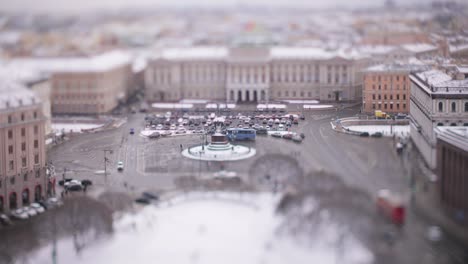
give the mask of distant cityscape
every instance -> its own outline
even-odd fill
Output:
[[[151,167],[150,161],[161,166],[163,157],[138,152],[141,142],[116,134],[112,143],[102,140],[103,146],[87,165],[78,168],[81,158],[60,148],[81,133],[110,133],[123,127],[147,140],[165,135],[163,129],[175,134],[216,134],[222,131],[231,141],[230,124],[236,117],[220,111],[244,112],[247,129],[281,138],[300,119],[326,120],[327,130],[363,137],[390,136],[389,144],[392,151],[395,144],[405,170],[397,173],[424,175],[419,190],[425,194],[422,199],[451,222],[443,227],[468,242],[468,180],[468,4],[460,1],[424,1],[404,4],[394,1],[384,1],[383,5],[320,9],[267,7],[240,4],[229,7],[132,9],[79,15],[0,12],[0,213],[11,214],[17,209],[60,195],[58,170],[63,174],[63,182],[68,171],[75,170],[75,175],[102,165],[93,162],[103,159],[106,177],[108,156],[121,161],[111,169],[122,171],[129,156],[133,155],[129,162],[135,174],[167,173],[168,168]],[[298,132],[288,138],[301,142],[313,133],[323,136],[323,125],[316,129],[313,124],[300,124]],[[199,152],[205,154],[210,148],[231,151],[224,136],[212,137],[212,145],[201,145]],[[193,142],[181,141],[166,148],[180,149],[184,157],[175,156],[174,160],[194,156],[189,147]],[[390,132],[354,131],[350,126],[383,125],[389,126]],[[204,115],[203,111],[213,112],[213,124],[203,125],[191,120]],[[258,142],[244,149],[250,157],[265,152]],[[112,183],[127,188],[130,180],[119,178],[109,185],[106,179],[100,185],[112,188]],[[411,196],[418,191],[418,176],[410,176]],[[280,110],[289,114],[284,120],[273,116]],[[142,121],[131,115],[145,115],[143,129],[138,128]],[[73,126],[81,122],[89,124],[76,132]],[[70,148],[76,151],[89,151],[93,146]],[[263,116],[264,111],[275,110],[271,119]],[[404,132],[395,133],[394,128],[405,125]],[[68,155],[74,157],[60,165],[60,160]],[[174,171],[190,166],[182,162],[180,168],[173,166]],[[403,149],[408,144],[412,146],[405,155]],[[319,115],[306,111],[323,110]],[[427,187],[429,183],[438,182],[434,188]],[[429,199],[430,188],[436,195]],[[414,167],[424,168],[414,174]],[[328,157],[339,157],[331,151]],[[212,161],[220,156],[213,153]],[[274,129],[284,132],[275,135]]]

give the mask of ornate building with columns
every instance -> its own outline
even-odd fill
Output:
[[[160,50],[149,62],[145,75],[146,96],[148,101],[177,101],[183,99],[196,99],[217,100],[231,102],[263,102],[279,100],[312,99],[323,101],[355,101],[360,100],[362,93],[362,81],[361,70],[369,65],[369,59],[352,50],[345,50],[329,51],[317,48],[287,47],[244,45],[233,47],[196,47]]]

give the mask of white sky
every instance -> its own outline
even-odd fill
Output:
[[[196,6],[229,6],[246,4],[253,5],[278,6],[288,5],[289,6],[304,6],[320,8],[327,7],[352,7],[375,6],[382,6],[385,0],[329,0],[325,1],[309,0],[77,0],[0,0],[0,11],[37,11],[46,12],[69,11],[80,11],[98,9],[110,9],[130,7],[143,7],[174,6],[182,7],[187,5]],[[396,3],[403,4],[407,4],[420,2],[424,3],[424,0],[395,0]]]

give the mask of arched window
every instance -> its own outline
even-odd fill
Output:
[[[457,124],[455,123],[451,123],[450,126],[457,126]]]
[[[467,112],[468,112],[468,102],[465,102],[464,107],[464,111]]]
[[[444,103],[440,102],[438,104],[438,111],[441,112],[443,111],[443,104]]]
[[[438,123],[437,126],[443,126],[445,124],[441,123]]]
[[[456,112],[456,104],[457,103],[453,102],[451,104],[451,110],[452,112]]]

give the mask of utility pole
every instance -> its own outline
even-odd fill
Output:
[[[107,186],[107,162],[109,161],[106,155],[107,153],[112,154],[113,152],[114,151],[109,149],[105,149],[103,150],[104,154],[104,171],[105,183]]]

